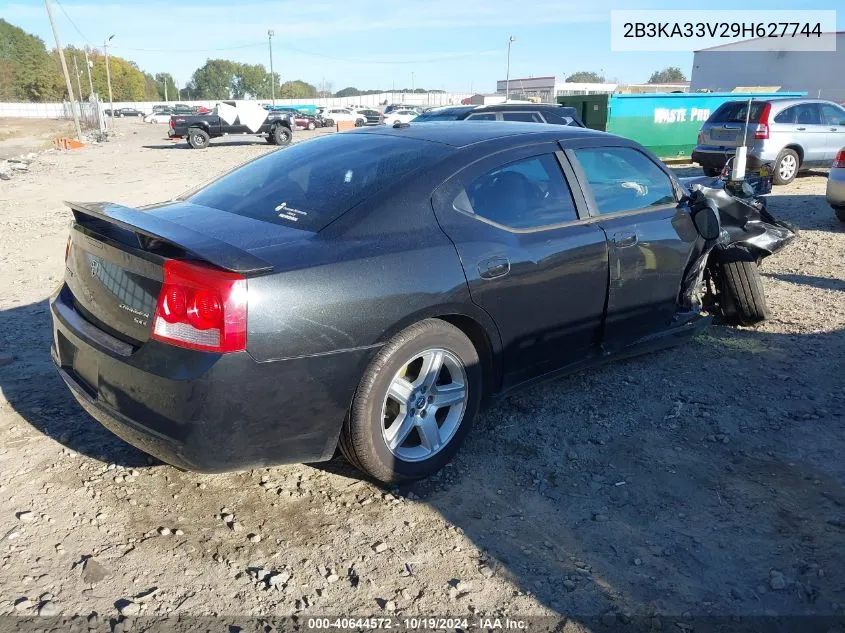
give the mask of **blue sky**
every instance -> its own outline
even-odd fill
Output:
[[[686,7],[663,0],[644,0],[626,3],[610,0],[346,0],[264,1],[189,0],[110,3],[87,0],[52,0],[63,44],[102,46],[103,38],[115,33],[112,52],[132,60],[147,72],[171,72],[182,86],[206,59],[218,57],[268,65],[267,29],[274,29],[274,67],[284,80],[301,78],[319,87],[322,81],[330,82],[334,91],[352,85],[361,88],[423,87],[460,91],[495,91],[495,80],[504,78],[508,35],[515,36],[511,58],[511,77],[555,75],[561,78],[577,70],[603,71],[608,79],[629,83],[645,82],[653,70],[676,64],[689,76],[693,53],[611,53],[610,48],[610,9],[674,9]],[[55,44],[42,0],[0,1],[0,17],[42,38],[50,48]],[[742,6],[718,0],[707,3],[717,21],[720,8],[755,8],[759,3],[748,1]],[[802,9],[836,9],[839,0],[818,0],[800,3]],[[796,9],[791,0],[768,0],[769,9]],[[845,30],[845,11],[837,16],[839,30]]]

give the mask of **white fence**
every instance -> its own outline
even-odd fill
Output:
[[[356,106],[367,107],[376,107],[384,103],[400,103],[409,105],[434,106],[460,104],[461,100],[471,96],[469,93],[414,93],[387,92],[370,95],[340,98],[276,99],[275,104],[280,105],[300,106],[307,105],[334,107]],[[0,117],[47,118],[71,118],[70,103],[64,103],[0,103]],[[114,108],[131,107],[149,113],[155,105],[174,105],[177,101],[124,102],[114,101]],[[178,101],[193,106],[203,106],[211,108],[220,100]],[[93,105],[86,102],[82,105],[84,111]],[[259,104],[270,103],[270,100],[259,100]],[[101,107],[110,108],[110,104],[106,101]]]

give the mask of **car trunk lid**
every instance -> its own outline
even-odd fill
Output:
[[[248,277],[267,273],[273,270],[272,264],[250,252],[273,245],[298,240],[310,234],[304,231],[276,225],[186,202],[178,201],[141,210],[110,203],[68,203],[74,214],[66,261],[65,281],[73,296],[74,306],[82,316],[109,334],[134,345],[146,342],[151,336],[153,318],[164,278],[163,265],[169,259],[184,259],[198,261]]]

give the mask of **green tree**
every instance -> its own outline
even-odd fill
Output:
[[[338,91],[333,95],[336,97],[347,97],[358,96],[362,94],[357,88],[353,87],[347,87]]]
[[[687,81],[686,77],[679,67],[667,67],[660,71],[654,71],[646,83],[653,84],[683,83]]]
[[[11,101],[35,101],[39,102],[59,100],[66,96],[66,89],[58,67],[41,39],[30,34],[0,18],[0,100]]]
[[[163,100],[166,98],[170,101],[174,101],[178,100],[178,91],[174,79],[170,73],[157,73],[154,77],[155,87],[156,85],[157,98]]]
[[[604,83],[605,79],[602,75],[591,71],[578,71],[568,76],[565,80],[565,82],[572,83]]]
[[[238,92],[238,86],[236,78],[240,65],[230,60],[216,59],[208,59],[205,64],[194,72],[187,86],[191,99],[230,99]]]
[[[276,95],[282,98],[312,98],[317,96],[317,88],[311,84],[301,80],[286,81],[281,85]]]

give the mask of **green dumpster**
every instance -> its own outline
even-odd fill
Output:
[[[594,94],[592,95],[573,95],[561,96],[557,98],[558,103],[565,106],[574,107],[582,120],[588,128],[604,131],[606,131],[608,110],[608,94]]]

